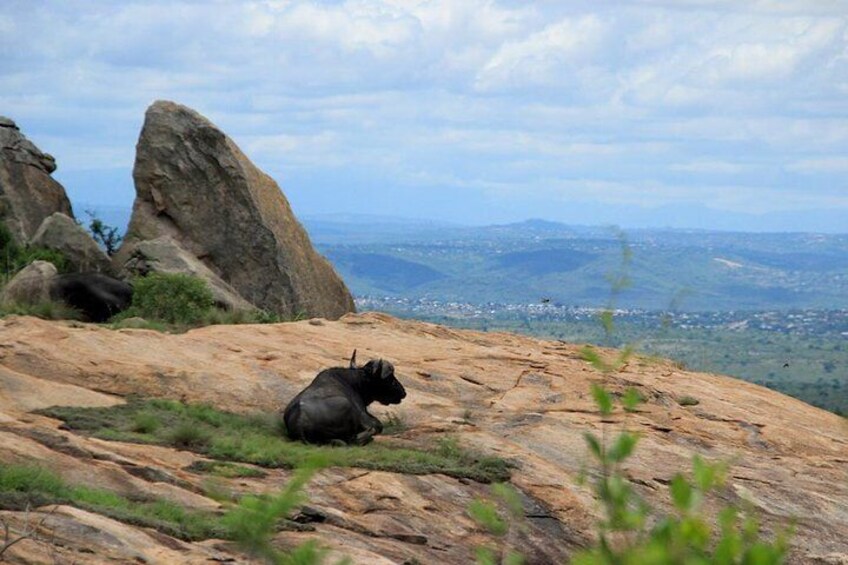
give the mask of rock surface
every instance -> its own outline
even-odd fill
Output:
[[[111,273],[111,261],[104,251],[100,248],[87,231],[68,216],[60,212],[56,212],[45,219],[31,239],[31,244],[59,251],[64,255],[68,262],[68,272],[96,272]]]
[[[52,263],[38,260],[32,263],[18,272],[3,288],[0,294],[0,302],[7,304],[37,304],[49,301],[51,284],[57,275],[57,269]]]
[[[305,231],[294,216],[288,202],[275,182],[251,163],[233,141],[197,112],[172,102],[158,101],[148,108],[137,148],[134,176],[137,195],[124,245],[116,256],[119,264],[125,264],[132,243],[168,235],[201,261],[249,302],[260,308],[286,316],[317,316],[334,319],[354,310],[352,297],[329,263],[314,250]]]
[[[140,241],[129,244],[123,253],[127,258],[118,275],[128,280],[135,276],[143,276],[151,272],[189,275],[200,278],[206,282],[215,299],[217,306],[223,309],[249,311],[254,309],[253,305],[242,298],[239,294],[198,259],[180,247],[176,241],[169,236],[162,236],[156,239]]]
[[[21,133],[16,124],[8,118],[0,117],[0,218],[6,225],[18,243],[27,243],[45,219],[56,211],[74,217],[70,202],[62,186],[49,175],[56,169],[55,158],[41,151]]]
[[[692,455],[732,462],[724,501],[751,500],[768,532],[797,517],[791,563],[848,563],[848,425],[844,419],[758,386],[722,376],[685,372],[668,362],[635,358],[620,372],[604,377],[581,359],[579,346],[510,335],[461,331],[363,313],[332,322],[244,326],[213,326],[174,336],[146,330],[121,330],[12,317],[0,322],[0,462],[41,461],[72,482],[94,482],[125,493],[165,496],[200,509],[217,505],[201,495],[203,478],[186,468],[199,457],[184,451],[86,438],[61,429],[58,421],[30,414],[33,409],[54,404],[90,406],[115,404],[128,394],[182,398],[236,411],[276,411],[323,367],[345,365],[353,347],[362,359],[379,356],[391,360],[409,395],[400,407],[375,407],[377,416],[400,412],[409,428],[398,437],[409,442],[431,442],[451,433],[464,445],[516,461],[512,482],[526,497],[528,532],[514,541],[531,563],[565,563],[572,552],[589,541],[600,512],[590,490],[576,481],[588,460],[583,433],[626,428],[640,432],[641,441],[625,469],[640,494],[656,509],[669,511],[667,482],[676,472],[689,469]],[[467,518],[467,503],[487,492],[487,486],[437,475],[416,476],[352,469],[327,469],[309,485],[309,507],[328,518],[311,532],[282,532],[276,542],[285,545],[312,538],[361,564],[422,563],[466,564],[473,561],[473,547],[490,540]],[[189,543],[65,506],[48,518],[46,528],[61,538],[61,545],[24,542],[8,552],[18,562],[49,561],[50,550],[63,562],[105,563],[143,558],[150,563],[196,563],[225,560],[248,561],[229,544],[213,540]],[[597,381],[616,393],[635,386],[648,401],[634,414],[615,415],[604,421],[596,414],[588,387]],[[290,473],[272,469],[265,478],[221,479],[234,492],[276,492]],[[177,479],[174,484],[140,478],[129,471],[145,466]],[[682,406],[676,401],[686,395],[699,399],[698,406]],[[19,524],[21,513],[0,512],[3,518]]]

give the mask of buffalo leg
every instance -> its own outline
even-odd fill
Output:
[[[365,445],[373,441],[373,437],[379,432],[374,428],[369,428],[355,435],[353,443],[361,446]]]

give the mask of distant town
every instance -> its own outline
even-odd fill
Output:
[[[682,312],[629,309],[613,309],[614,317],[623,323],[647,327],[669,326],[680,329],[760,330],[804,337],[841,337],[848,340],[848,309],[823,310],[819,309],[748,311],[694,312]],[[494,303],[476,304],[419,298],[415,299],[394,297],[365,296],[355,299],[358,310],[377,310],[404,317],[431,319],[435,317],[453,318],[459,320],[514,320],[580,322],[596,320],[602,309],[541,302],[537,303]]]

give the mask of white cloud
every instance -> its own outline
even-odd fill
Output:
[[[590,15],[576,18],[567,18],[550,25],[519,40],[508,41],[499,48],[478,73],[475,82],[477,88],[484,91],[506,88],[523,88],[567,83],[566,70],[569,65],[588,63],[590,67],[584,67],[584,73],[590,70],[593,57],[597,54],[605,40],[609,25],[596,16]]]
[[[806,59],[832,43],[846,23],[838,19],[789,18],[785,19],[758,18],[753,21],[738,25],[739,33],[730,40],[716,46],[708,51],[700,65],[695,68],[694,74],[699,75],[697,80],[710,84],[719,85],[729,81],[767,81],[784,80],[794,74]]]
[[[670,165],[670,169],[676,171],[713,174],[736,174],[748,170],[748,166],[733,162],[714,160],[697,160],[689,162]]]
[[[0,0],[0,113],[10,115],[67,170],[128,166],[145,107],[156,98],[170,98],[197,108],[233,136],[260,165],[275,171],[334,171],[343,187],[353,172],[378,184],[422,187],[429,183],[498,195],[513,192],[540,200],[563,194],[600,201],[709,203],[744,211],[761,199],[777,210],[804,205],[842,206],[834,187],[842,187],[848,145],[848,15],[842,2],[793,0],[575,3],[484,0],[199,1],[189,0],[70,3],[54,0],[37,3]],[[793,185],[798,178],[788,172],[809,174],[802,192]]]
[[[837,156],[833,157],[827,157],[799,160],[787,165],[786,169],[790,171],[804,173],[832,173],[836,174],[843,173],[848,173],[848,156]]]

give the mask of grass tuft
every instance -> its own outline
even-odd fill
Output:
[[[700,401],[696,398],[688,395],[686,396],[680,397],[677,401],[679,405],[684,407],[691,406],[695,406],[700,404]]]
[[[191,472],[207,474],[224,478],[263,478],[267,476],[267,473],[254,467],[250,467],[224,461],[198,460],[184,469]]]
[[[45,301],[32,304],[26,304],[10,303],[0,304],[0,318],[11,315],[32,316],[47,320],[81,320],[83,317],[81,312],[58,301]]]

